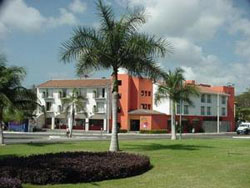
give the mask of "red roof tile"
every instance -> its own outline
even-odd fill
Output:
[[[111,80],[109,79],[86,79],[80,80],[81,79],[77,80],[50,80],[37,86],[39,88],[74,88],[91,87],[106,86],[111,84]]]

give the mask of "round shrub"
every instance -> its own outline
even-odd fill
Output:
[[[0,187],[3,188],[22,188],[21,181],[19,179],[15,178],[7,178],[3,177],[1,178],[0,179]]]
[[[119,152],[65,152],[61,153],[54,153],[39,155],[33,155],[25,157],[11,157],[0,159],[0,177],[13,178],[19,178],[23,183],[40,184],[40,185],[49,184],[74,183],[99,181],[103,180],[128,177],[141,174],[150,169],[150,161],[148,157],[138,155]]]

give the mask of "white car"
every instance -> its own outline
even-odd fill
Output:
[[[236,131],[238,135],[239,134],[248,134],[250,131],[250,123],[248,122],[242,122],[239,126]]]

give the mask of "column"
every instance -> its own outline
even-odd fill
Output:
[[[68,126],[67,126],[70,130],[71,124],[71,119],[72,118],[68,117]]]
[[[55,117],[52,117],[51,125],[51,129],[54,130],[55,128]]]
[[[85,121],[85,131],[89,131],[89,118],[86,118]]]
[[[103,119],[103,130],[106,131],[107,129],[107,119]]]

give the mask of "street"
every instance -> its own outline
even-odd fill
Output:
[[[20,132],[4,132],[4,138],[5,144],[9,144],[30,143],[48,143],[65,142],[69,141],[100,140],[110,140],[111,134],[104,133],[99,131],[95,131],[97,132],[73,132],[73,134],[72,138],[67,138],[65,133],[63,132],[34,132],[36,133],[30,132],[26,133]],[[237,135],[236,133],[232,132],[228,132],[226,133],[194,133],[196,134],[190,133],[186,133],[182,134],[183,139],[206,139],[221,138],[225,139],[225,138],[229,139],[236,138],[249,138],[250,140],[250,135]],[[168,134],[149,134],[129,133],[119,133],[119,139],[122,140],[146,139],[170,139],[172,135]],[[179,136],[177,133],[177,140]]]

